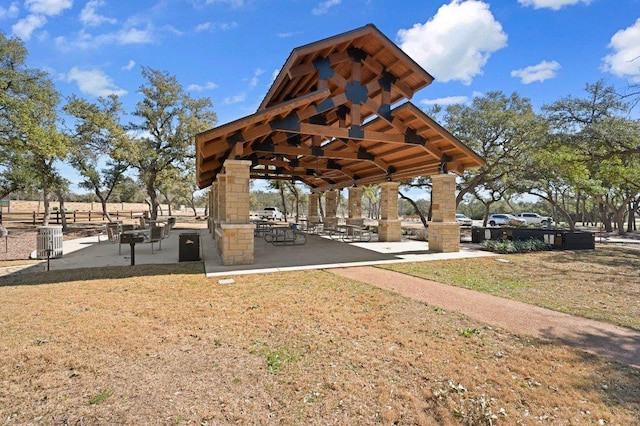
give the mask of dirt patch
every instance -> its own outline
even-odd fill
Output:
[[[0,238],[0,265],[7,265],[7,263],[1,263],[3,261],[27,260],[32,252],[37,249],[37,231],[35,226],[19,225],[7,226],[8,236],[4,238]],[[96,236],[102,232],[103,228],[99,225],[85,224],[87,225],[78,225],[70,226],[67,231],[63,233],[63,239],[68,240],[90,236]]]

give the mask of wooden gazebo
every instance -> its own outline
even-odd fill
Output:
[[[295,180],[305,183],[314,194],[326,192],[330,201],[332,191],[347,188],[357,197],[359,187],[374,184],[383,184],[383,205],[386,192],[389,199],[387,211],[383,211],[380,232],[381,239],[399,239],[399,222],[397,216],[397,186],[399,182],[417,176],[443,176],[447,200],[453,197],[453,206],[447,201],[447,215],[440,216],[436,203],[441,185],[434,180],[434,222],[455,223],[455,175],[484,164],[482,159],[408,100],[418,91],[431,83],[433,78],[375,27],[369,25],[294,49],[282,68],[256,113],[201,133],[196,138],[197,168],[197,183],[200,188],[212,186],[211,211],[216,213],[213,218],[212,231],[215,237],[224,240],[224,225],[248,225],[248,182],[246,213],[228,214],[229,195],[237,198],[239,187],[230,192],[228,184],[230,168],[248,178]],[[224,244],[218,243],[225,262]],[[237,263],[253,263],[251,257]],[[310,216],[318,213],[312,208]]]

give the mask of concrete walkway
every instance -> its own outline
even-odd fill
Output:
[[[452,311],[456,311],[482,322],[504,328],[519,334],[524,334],[547,340],[557,341],[599,355],[604,356],[640,369],[640,332],[630,329],[570,315],[483,293],[440,283],[378,268],[365,266],[331,270],[335,274],[367,283]]]

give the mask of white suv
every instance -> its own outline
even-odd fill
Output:
[[[551,226],[554,220],[550,217],[541,216],[535,213],[523,212],[518,215],[518,217],[525,220],[527,224],[533,224],[538,225]]]
[[[488,221],[489,226],[507,225],[516,226],[521,226],[526,224],[526,221],[511,214],[493,214],[489,216]]]

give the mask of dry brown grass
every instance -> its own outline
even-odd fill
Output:
[[[486,326],[452,312],[448,312],[360,283],[320,271],[236,277],[233,285],[221,285],[203,276],[201,264],[141,266],[120,269],[23,274],[1,279],[0,294],[0,421],[4,424],[332,424],[439,424],[529,424],[637,424],[640,414],[640,372],[561,345],[545,343]]]
[[[640,249],[601,245],[594,251],[556,251],[519,255],[502,255],[497,262],[495,258],[464,259],[449,261],[389,265],[385,268],[449,284],[464,287],[584,317],[603,321],[640,330]]]

